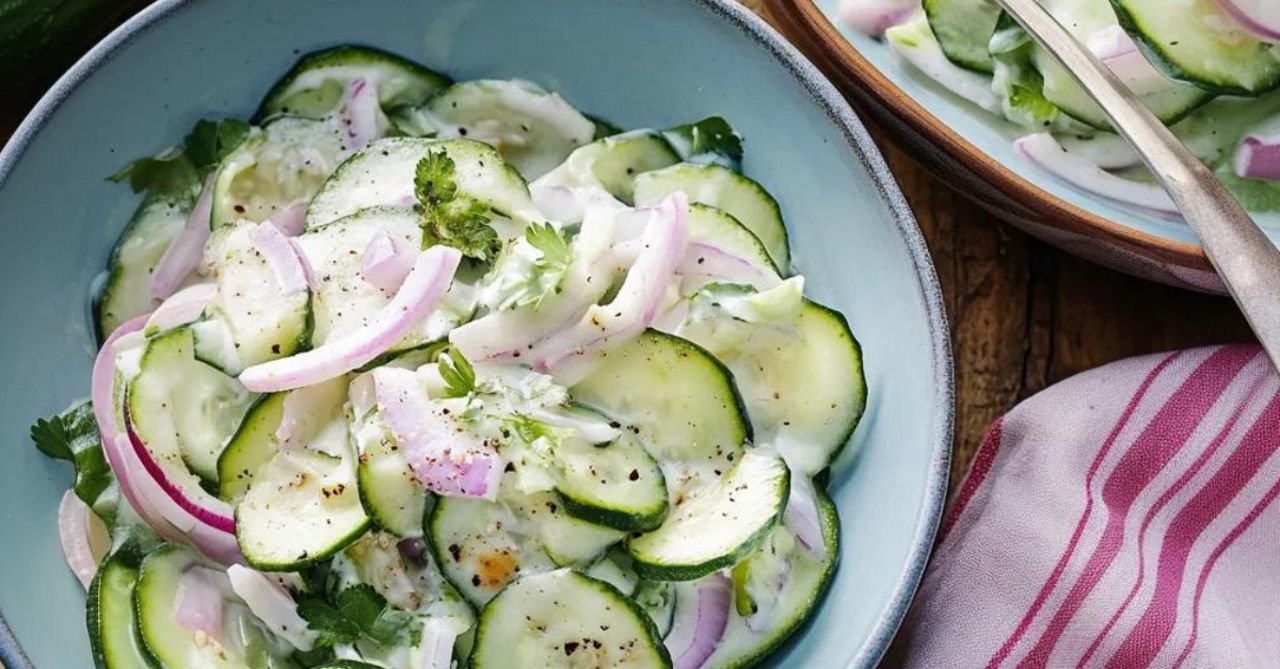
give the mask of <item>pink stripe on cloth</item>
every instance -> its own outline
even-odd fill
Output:
[[[1217,401],[1221,394],[1248,362],[1256,356],[1256,352],[1238,347],[1225,347],[1215,352],[1184,383],[1177,393],[1163,407],[1122,459],[1103,486],[1102,498],[1109,515],[1102,538],[1067,597],[1050,621],[1048,627],[1024,660],[1018,665],[1020,669],[1033,669],[1047,666],[1049,656],[1067,626],[1119,553],[1124,538],[1127,515],[1137,498],[1183,446]],[[999,666],[994,658],[991,666]]]
[[[1280,618],[1280,551],[1253,531],[1280,532],[1280,511],[1270,505],[1280,491],[1280,382],[1256,347],[1237,346],[1202,349],[1122,361],[1069,379],[1024,402],[994,425],[944,521],[937,550],[887,665],[925,668],[1110,666],[1115,667],[1168,667],[1179,661],[1190,667],[1255,667],[1259,658],[1280,658],[1280,633],[1239,628]],[[1249,600],[1249,611],[1223,614],[1227,592]],[[1275,566],[1260,578],[1259,565]]]
[[[1180,511],[1166,531],[1158,564],[1154,596],[1142,617],[1107,664],[1108,669],[1125,669],[1136,666],[1149,666],[1172,632],[1178,614],[1178,598],[1185,576],[1184,571],[1192,546],[1212,521],[1216,519],[1280,446],[1280,439],[1273,428],[1280,423],[1280,398],[1273,398],[1266,410],[1241,444],[1201,490]]]

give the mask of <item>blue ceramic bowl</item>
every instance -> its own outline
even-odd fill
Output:
[[[963,100],[895,57],[885,42],[868,37],[849,27],[839,16],[840,0],[766,0],[769,10],[796,41],[879,122],[894,132],[912,154],[966,195],[1034,235],[1068,251],[1119,270],[1177,286],[1212,292],[1225,292],[1190,228],[1183,221],[1140,212],[1071,186],[1031,166],[1013,149],[1013,140],[1028,132]],[[1254,214],[1271,238],[1280,244],[1280,214]]]
[[[664,126],[713,114],[726,115],[747,139],[746,171],[776,194],[792,227],[794,251],[814,297],[845,312],[864,346],[872,399],[855,439],[859,456],[837,465],[833,485],[846,539],[837,577],[814,622],[771,659],[770,667],[861,667],[875,664],[899,624],[923,571],[944,497],[952,424],[952,375],[947,331],[938,284],[919,231],[880,155],[844,101],[810,64],[753,15],[725,0],[432,0],[384,0],[356,3],[337,0],[162,0],[117,30],[80,61],[39,104],[0,155],[0,364],[5,371],[0,416],[0,608],[11,632],[0,629],[0,658],[10,669],[87,667],[91,661],[84,626],[84,594],[61,560],[55,528],[56,501],[70,483],[69,467],[45,459],[29,444],[28,424],[87,394],[94,342],[85,312],[88,289],[137,200],[125,188],[103,180],[127,160],[174,143],[199,117],[251,114],[264,91],[301,52],[340,43],[367,43],[402,53],[461,79],[485,76],[529,78],[561,93],[577,106],[627,127]]]

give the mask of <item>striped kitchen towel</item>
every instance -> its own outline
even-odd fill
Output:
[[[1224,669],[1280,666],[1280,456],[1280,379],[1257,347],[1229,345],[1126,360],[1069,379],[1024,402],[992,427],[943,522],[939,545],[897,645],[896,654],[908,668],[1065,667]]]

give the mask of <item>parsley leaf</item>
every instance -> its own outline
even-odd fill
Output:
[[[194,191],[199,187],[200,177],[191,161],[182,152],[171,150],[154,157],[142,158],[129,163],[107,178],[118,183],[127,180],[134,193],[150,192],[158,196],[174,199],[193,197]]]
[[[206,173],[214,168],[228,155],[240,146],[249,134],[251,127],[248,123],[233,117],[217,121],[205,119],[198,121],[184,141],[184,153],[201,173]]]
[[[75,466],[75,492],[86,504],[92,506],[104,490],[112,483],[113,479],[102,450],[96,419],[90,401],[84,401],[57,415],[37,420],[30,428],[30,435],[37,449],[49,457],[70,462]]]
[[[238,119],[230,118],[216,121],[207,119],[199,121],[185,138],[181,148],[172,148],[157,156],[138,159],[126,165],[108,178],[116,182],[128,181],[134,193],[147,192],[171,199],[192,198],[207,174],[216,168],[225,157],[241,145],[250,133],[251,125]]]
[[[442,150],[429,152],[417,164],[415,172],[415,192],[427,237],[432,241],[459,249],[466,257],[486,261],[496,256],[501,248],[501,241],[491,225],[492,212],[486,204],[459,191],[456,179],[456,163]]]
[[[665,135],[676,140],[674,143],[682,147],[687,147],[688,154],[685,158],[697,162],[706,162],[723,163],[731,167],[739,164],[743,156],[742,138],[723,117],[714,116],[693,123],[675,127],[665,131]]]
[[[476,389],[476,378],[474,369],[462,353],[455,348],[451,348],[447,353],[441,353],[438,359],[438,369],[446,385],[446,396],[453,398],[466,397]]]
[[[410,614],[392,609],[384,597],[368,584],[360,584],[341,590],[332,601],[317,597],[303,597],[298,604],[298,613],[308,623],[308,627],[318,633],[317,646],[327,647],[354,643],[363,637],[384,645],[389,645],[397,641],[412,621]]]
[[[540,267],[563,273],[573,260],[573,252],[567,239],[553,226],[549,223],[533,223],[526,228],[525,235],[529,244],[541,252],[541,257],[537,263]]]

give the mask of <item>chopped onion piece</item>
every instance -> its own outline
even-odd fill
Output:
[[[305,215],[309,206],[309,200],[300,200],[295,202],[270,218],[269,222],[279,229],[286,237],[296,237],[304,231]]]
[[[496,451],[479,438],[460,429],[444,407],[433,405],[413,371],[384,367],[372,371],[378,409],[419,483],[428,490],[439,495],[491,499],[496,497],[504,464]]]
[[[1235,157],[1234,168],[1237,175],[1244,178],[1280,181],[1280,133],[1274,134],[1249,134],[1242,140]]]
[[[784,523],[804,548],[819,562],[826,559],[826,543],[824,538],[821,517],[817,504],[816,495],[811,478],[802,474],[791,476],[791,486],[784,516]]]
[[[419,255],[412,270],[393,299],[366,325],[310,351],[253,366],[241,373],[239,379],[251,392],[277,392],[316,384],[349,372],[366,364],[393,346],[430,312],[448,287],[461,259],[460,251],[446,246],[435,246]]]
[[[673,661],[673,669],[700,669],[716,650],[727,628],[733,597],[733,586],[731,580],[722,573],[717,572],[696,583],[696,598],[691,602],[685,596],[677,599],[675,618],[665,642]]]
[[[266,261],[278,288],[284,293],[289,294],[307,290],[309,285],[307,271],[299,257],[297,249],[277,226],[268,221],[257,225],[249,231],[249,238]]]
[[[401,286],[412,267],[414,259],[412,250],[401,246],[384,230],[379,230],[370,241],[363,254],[361,264],[361,276],[368,283],[388,293],[394,293]]]
[[[262,573],[238,564],[233,564],[226,571],[233,591],[266,626],[299,650],[306,651],[313,649],[317,634],[309,629],[306,621],[298,614],[296,603],[290,594],[273,579]]]
[[[99,564],[110,546],[110,538],[103,523],[75,493],[73,489],[64,493],[58,509],[58,528],[61,547],[68,566],[87,591],[96,573]]]
[[[221,642],[223,638],[224,593],[220,581],[223,575],[203,567],[193,567],[180,576],[176,595],[177,605],[175,620],[182,627],[190,632],[204,634],[213,640]]]
[[[1280,5],[1274,0],[1217,0],[1217,5],[1243,28],[1257,39],[1275,44],[1280,44]]]
[[[350,149],[359,150],[382,135],[379,116],[381,112],[378,98],[377,87],[363,78],[356,78],[349,83],[346,92],[346,99],[340,118],[349,140],[348,144]]]
[[[592,305],[581,320],[535,346],[527,358],[538,371],[550,372],[570,359],[583,359],[588,355],[607,347],[619,344],[640,333],[655,320],[668,293],[668,288],[688,245],[687,197],[678,191],[649,211],[650,220],[640,240],[641,251],[614,299],[606,305]]]
[[[151,283],[151,295],[153,299],[162,300],[173,294],[199,264],[205,244],[211,232],[210,227],[214,179],[212,174],[206,181],[181,233],[168,247],[155,268]]]
[[[1021,155],[1041,169],[1067,183],[1090,193],[1124,204],[1171,216],[1180,216],[1178,209],[1166,192],[1158,186],[1122,178],[1104,171],[1092,163],[1080,157],[1071,155],[1048,133],[1038,133],[1023,137],[1015,141],[1015,148]]]
[[[863,34],[878,38],[882,36],[886,30],[911,18],[920,7],[919,0],[843,0],[839,6],[838,15],[842,21]]]
[[[190,286],[175,293],[167,299],[155,310],[147,321],[144,330],[148,335],[173,329],[194,322],[200,318],[208,304],[216,294],[216,285],[211,283],[203,283]]]

